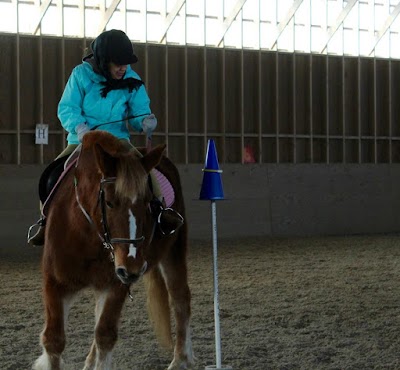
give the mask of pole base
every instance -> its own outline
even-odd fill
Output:
[[[233,368],[231,366],[227,365],[220,365],[223,367],[218,367],[215,365],[209,365],[205,367],[205,370],[233,370]]]

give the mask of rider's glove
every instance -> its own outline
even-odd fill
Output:
[[[83,136],[90,130],[87,124],[85,123],[81,123],[76,126],[75,130],[77,134],[79,142],[82,142]]]
[[[151,136],[152,133],[155,129],[157,125],[157,120],[154,114],[150,114],[144,118],[142,122],[142,126],[143,132],[144,132],[149,136]]]

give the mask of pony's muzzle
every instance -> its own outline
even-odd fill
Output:
[[[125,268],[127,267],[121,266],[117,267],[115,271],[117,276],[121,281],[122,283],[127,285],[131,284],[135,282],[146,272],[147,268],[147,263],[146,260],[138,273],[131,273]]]
[[[122,283],[127,285],[131,284],[135,282],[139,279],[140,275],[138,274],[130,274],[125,267],[120,267],[116,268],[116,274]]]

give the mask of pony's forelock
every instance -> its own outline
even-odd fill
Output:
[[[115,193],[121,200],[125,198],[132,200],[143,197],[145,195],[148,179],[148,175],[141,164],[140,160],[134,152],[130,152],[125,155],[121,156],[117,162],[117,173],[115,185]]]
[[[131,201],[144,196],[146,189],[148,176],[142,164],[138,155],[133,151],[129,151],[125,145],[119,140],[107,132],[103,131],[92,131],[84,136],[83,144],[83,148],[90,150],[98,146],[105,152],[116,159],[116,171],[115,194],[121,201]],[[103,162],[99,168],[100,172],[104,176],[103,172],[106,166]]]

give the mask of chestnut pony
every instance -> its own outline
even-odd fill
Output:
[[[174,355],[168,369],[188,369],[194,364],[190,333],[191,296],[188,284],[186,255],[187,251],[187,227],[186,222],[172,234],[163,235],[150,206],[152,195],[149,180],[149,172],[156,167],[169,180],[176,195],[172,208],[184,217],[184,204],[178,171],[171,161],[164,156],[165,145],[158,146],[141,157],[132,151],[128,152],[118,139],[103,131],[94,131],[85,135],[79,156],[75,165],[64,177],[48,206],[45,241],[42,260],[43,294],[45,313],[45,326],[41,336],[43,354],[36,360],[33,369],[62,369],[61,356],[66,344],[65,329],[71,304],[79,291],[88,287],[94,290],[96,298],[94,339],[89,353],[86,358],[84,369],[112,370],[112,350],[117,341],[119,318],[131,284],[143,275],[148,299],[148,312],[161,345],[174,349]],[[172,325],[170,321],[170,308],[175,319],[175,341],[172,340]]]

